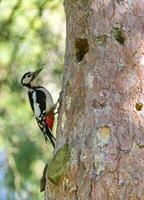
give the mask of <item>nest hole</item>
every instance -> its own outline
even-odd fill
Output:
[[[83,59],[85,55],[89,50],[89,46],[88,41],[86,38],[82,39],[83,38],[79,38],[75,39],[75,52],[76,60],[79,62],[81,62]]]

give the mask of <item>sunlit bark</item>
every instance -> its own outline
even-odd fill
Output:
[[[144,200],[144,112],[143,106],[144,100],[144,90],[143,86],[144,80],[144,43],[143,39],[144,35],[144,0],[129,1],[123,0],[119,1],[107,0],[66,0],[64,5],[66,13],[67,29],[65,68],[63,84],[63,89],[64,93],[59,112],[59,120],[57,134],[57,144],[53,161],[48,165],[46,192],[46,200]]]

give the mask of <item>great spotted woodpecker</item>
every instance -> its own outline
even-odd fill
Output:
[[[49,138],[54,149],[55,147],[55,139],[52,133],[52,131],[54,120],[54,111],[57,105],[57,102],[55,105],[54,103],[51,95],[47,89],[41,86],[37,86],[36,82],[38,75],[41,71],[43,69],[39,69],[39,70],[32,72],[28,72],[24,74],[21,80],[21,84],[26,87],[28,88],[28,95],[31,107],[35,115],[36,119],[37,122],[40,128],[44,135],[46,143],[48,139]]]

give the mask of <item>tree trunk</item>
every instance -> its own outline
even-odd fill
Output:
[[[57,133],[57,141],[56,148],[53,159],[48,165],[46,189],[46,200],[144,200],[144,111],[143,107],[144,101],[144,90],[143,86],[144,80],[144,45],[143,41],[144,33],[144,1],[142,0],[76,0],[65,0],[64,6],[66,11],[67,33],[66,45],[65,68],[63,84],[63,97],[59,111],[59,119]]]

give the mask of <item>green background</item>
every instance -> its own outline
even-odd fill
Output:
[[[46,162],[49,162],[52,156],[52,148],[50,143],[46,144],[35,120],[29,104],[26,89],[21,86],[20,81],[22,76],[25,72],[43,67],[44,68],[40,75],[39,81],[43,85],[51,92],[55,102],[57,100],[61,87],[63,68],[65,37],[65,18],[62,0],[0,0],[0,200],[35,200],[44,199],[44,194],[39,192],[40,180]],[[54,133],[57,126],[55,124]]]

